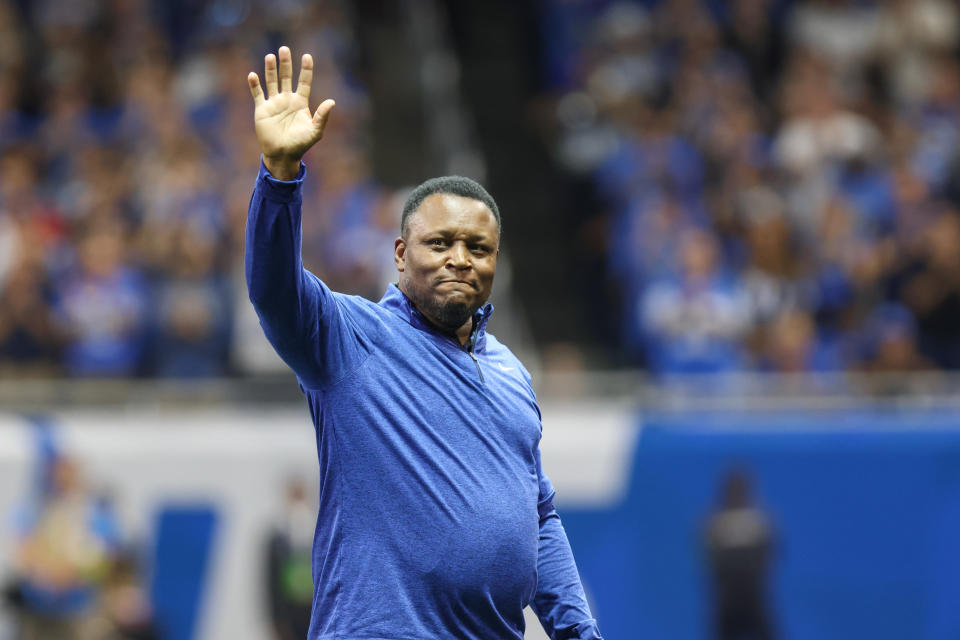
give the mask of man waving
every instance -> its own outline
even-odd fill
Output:
[[[425,181],[406,200],[393,254],[399,277],[378,303],[336,293],[301,265],[301,187],[306,174],[301,158],[321,137],[335,102],[325,99],[313,113],[308,109],[313,59],[304,54],[295,92],[291,51],[283,47],[265,57],[265,96],[256,72],[247,77],[255,104],[255,126],[263,161],[250,205],[246,236],[246,271],[249,293],[268,339],[297,376],[314,422],[320,467],[319,512],[312,553],[314,589],[310,640],[520,640],[524,632],[523,608],[530,604],[553,640],[601,638],[588,607],[567,538],[553,505],[554,491],[540,461],[541,414],[525,367],[485,329],[493,309],[488,303],[498,260],[501,222],[496,202],[477,182],[454,175]]]

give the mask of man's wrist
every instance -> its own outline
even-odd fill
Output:
[[[296,174],[287,181],[272,174],[268,169],[265,158],[261,158],[260,169],[258,173],[257,189],[264,198],[271,201],[281,203],[292,203],[300,199],[305,171],[305,167],[301,161]]]
[[[290,181],[295,179],[299,173],[300,169],[300,159],[280,158],[275,158],[264,156],[263,161],[265,167],[269,172],[273,178],[283,181]]]

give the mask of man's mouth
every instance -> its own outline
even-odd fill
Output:
[[[476,290],[477,288],[475,284],[469,281],[456,279],[445,279],[447,280],[442,280],[437,283],[439,285],[447,284],[456,285],[462,285],[470,288]]]

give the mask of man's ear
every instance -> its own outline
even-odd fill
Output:
[[[395,241],[394,255],[394,259],[398,272],[403,272],[405,269],[405,261],[406,241],[401,237],[397,237]]]

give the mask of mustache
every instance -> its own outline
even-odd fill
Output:
[[[434,286],[444,283],[449,282],[458,282],[466,284],[475,290],[479,290],[479,285],[474,281],[458,278],[443,277],[439,277],[434,280]]]

